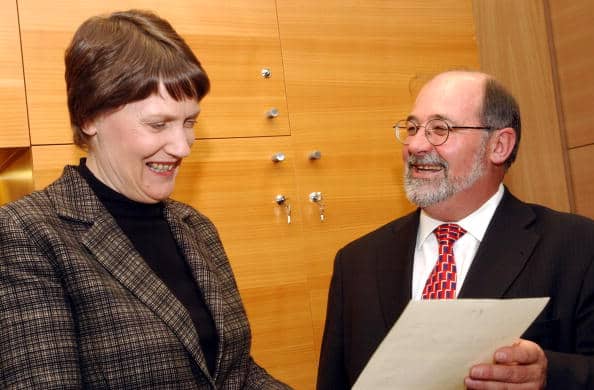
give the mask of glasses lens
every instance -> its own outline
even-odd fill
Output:
[[[395,134],[398,140],[404,144],[408,144],[409,140],[408,137],[416,134],[417,128],[415,124],[409,121],[403,120],[400,121],[394,126],[395,130]]]
[[[446,142],[449,134],[450,128],[448,124],[444,120],[438,119],[434,119],[427,122],[426,127],[426,135],[429,142],[434,146],[438,146]]]

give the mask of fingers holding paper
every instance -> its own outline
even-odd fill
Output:
[[[495,351],[492,364],[479,364],[470,368],[469,375],[465,380],[465,384],[468,389],[540,389],[544,388],[546,380],[547,364],[547,360],[543,350],[537,344],[527,340],[520,339],[519,341],[510,346],[500,348]]]

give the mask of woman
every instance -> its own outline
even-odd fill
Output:
[[[146,11],[127,11],[88,19],[77,31],[65,55],[68,102],[75,143],[88,150],[88,159],[82,159],[79,166],[67,166],[59,179],[46,188],[0,209],[0,341],[0,388],[75,388],[146,389],[150,388],[287,389],[285,385],[270,376],[250,358],[251,337],[248,322],[227,257],[212,222],[191,207],[169,199],[182,159],[190,154],[200,101],[209,90],[209,79],[189,47],[168,22]]]

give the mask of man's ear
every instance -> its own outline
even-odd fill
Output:
[[[490,144],[490,159],[493,164],[498,165],[504,164],[505,162],[512,152],[516,143],[516,134],[514,129],[510,127],[496,130],[492,137]]]

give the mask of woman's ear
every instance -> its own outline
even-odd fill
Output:
[[[490,148],[490,159],[493,164],[498,165],[504,164],[512,152],[516,143],[516,134],[514,129],[510,127],[496,130],[492,137]]]
[[[80,129],[85,135],[90,137],[93,136],[97,133],[97,119],[92,121],[84,124]]]

